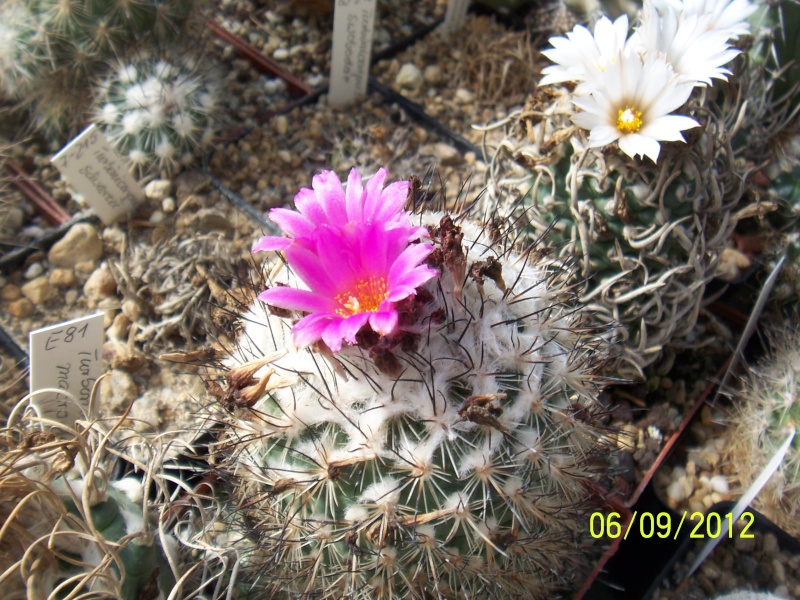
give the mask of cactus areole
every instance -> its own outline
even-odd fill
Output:
[[[603,383],[597,375],[606,356],[601,338],[585,326],[583,315],[554,274],[537,266],[536,251],[515,253],[506,235],[442,213],[411,214],[402,205],[414,193],[406,181],[382,187],[386,172],[380,171],[364,186],[354,170],[345,191],[334,173],[323,173],[295,198],[298,211],[278,210],[271,215],[290,236],[265,238],[254,249],[283,251],[286,264],[273,271],[266,291],[242,319],[243,328],[227,379],[233,393],[264,390],[250,405],[226,406],[217,462],[227,478],[235,481],[236,518],[230,528],[241,527],[244,570],[265,597],[354,598],[473,598],[481,594],[502,598],[551,598],[556,591],[570,589],[581,574],[596,456],[604,450],[598,392]],[[328,236],[338,236],[340,249],[334,256]]]

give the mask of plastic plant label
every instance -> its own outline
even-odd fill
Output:
[[[336,0],[334,14],[332,57],[328,103],[333,106],[344,105],[365,94],[368,82],[376,4],[376,0]]]
[[[92,388],[102,373],[102,347],[104,339],[104,313],[99,313],[76,319],[30,332],[30,379],[31,403],[37,410],[40,417],[72,426],[75,420],[90,417],[88,413]]]
[[[93,208],[105,225],[111,224],[123,215],[130,213],[144,198],[144,191],[131,174],[126,159],[118,154],[95,124],[91,124],[50,160],[78,192],[83,195],[89,205]]]
[[[450,35],[462,28],[466,21],[466,16],[469,4],[469,0],[449,0],[446,11],[444,20],[440,30],[443,35]]]

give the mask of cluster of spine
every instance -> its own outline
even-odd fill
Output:
[[[795,433],[800,425],[800,331],[796,327],[773,334],[772,352],[746,375],[741,389],[734,395],[735,405],[726,438],[725,451],[726,463],[734,467],[742,487],[747,487],[755,481],[793,429]],[[754,501],[754,506],[782,528],[794,536],[800,536],[800,437],[796,434],[780,467]]]
[[[693,335],[706,285],[717,273],[719,258],[739,217],[760,214],[768,207],[749,206],[747,175],[773,158],[778,140],[790,122],[786,100],[773,97],[775,81],[756,57],[770,49],[764,37],[750,54],[738,58],[730,82],[695,92],[685,108],[701,125],[686,132],[686,143],[663,144],[658,163],[631,160],[613,147],[587,148],[583,131],[572,124],[571,91],[566,87],[542,87],[536,90],[524,107],[498,125],[506,128],[505,137],[497,144],[487,174],[486,210],[511,215],[523,208],[531,216],[526,228],[532,238],[544,237],[554,248],[554,263],[577,264],[579,295],[605,323],[614,323],[622,354],[621,374],[640,379],[646,367],[658,359],[666,346],[704,344]]]
[[[574,585],[587,557],[585,531],[599,455],[606,450],[602,407],[596,397],[604,381],[597,375],[607,357],[606,348],[555,273],[540,264],[537,251],[514,253],[505,234],[439,213],[426,213],[419,220],[429,228],[435,249],[426,262],[442,273],[398,305],[399,326],[391,335],[379,336],[367,328],[335,355],[321,345],[295,350],[290,332],[295,315],[257,302],[242,319],[243,330],[227,376],[228,389],[222,394],[224,427],[213,459],[222,477],[231,481],[238,520],[230,530],[244,532],[238,544],[243,570],[262,597],[355,598],[547,598]],[[267,285],[298,285],[297,277],[284,265],[268,278]]]
[[[177,544],[169,535],[161,535],[155,517],[157,511],[144,492],[146,484],[138,477],[113,478],[117,457],[127,455],[124,449],[109,441],[107,433],[95,422],[78,431],[51,421],[41,420],[32,413],[24,416],[21,424],[0,431],[0,510],[3,526],[0,530],[0,557],[4,566],[2,575],[3,597],[12,600],[31,598],[101,598],[130,600],[168,596],[176,583],[175,571]],[[157,462],[151,452],[148,462]]]
[[[195,33],[205,12],[203,4],[184,0],[75,0],[68,2],[53,0],[4,0],[0,6],[0,96],[4,102],[28,115],[32,125],[56,142],[63,143],[63,136],[73,134],[87,123],[98,94],[95,90],[107,75],[110,81],[121,71],[116,65],[124,63],[126,72],[140,71],[147,78],[159,62],[144,57],[158,54],[177,58],[177,63],[169,74],[162,70],[163,90],[148,90],[147,106],[151,111],[174,112],[174,118],[187,124],[175,128],[184,135],[176,150],[176,162],[209,140],[202,135],[208,119],[188,122],[197,115],[178,117],[182,107],[172,107],[172,91],[192,80],[196,88],[210,88],[207,71],[198,71],[194,65],[197,48],[187,47],[186,39],[197,39]],[[150,154],[157,154],[172,125],[153,123],[151,136],[148,140]],[[179,101],[192,92],[177,93]],[[212,101],[203,107],[206,112],[213,109]],[[123,101],[117,109],[121,112],[127,110]],[[135,102],[135,91],[127,101]],[[100,95],[109,88],[101,85]],[[190,126],[201,129],[189,131]],[[172,159],[165,162],[172,166]]]

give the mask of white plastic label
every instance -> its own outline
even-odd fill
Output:
[[[102,347],[104,339],[104,313],[99,313],[30,332],[30,378],[31,402],[37,409],[41,417],[57,421],[69,426],[73,425],[75,420],[91,417],[88,413],[92,388],[102,373]]]
[[[329,104],[333,106],[346,104],[365,94],[367,90],[376,5],[376,0],[336,0],[334,16],[332,56],[329,92]]]
[[[443,35],[450,35],[462,28],[466,21],[466,15],[469,4],[469,0],[449,0],[446,11],[444,21],[440,30]]]
[[[96,212],[105,225],[111,224],[120,217],[131,212],[144,198],[144,191],[131,174],[126,159],[118,154],[95,124],[91,124],[50,160]]]

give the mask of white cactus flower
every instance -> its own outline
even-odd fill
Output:
[[[713,79],[727,80],[731,72],[723,67],[739,54],[739,50],[728,45],[729,33],[711,28],[711,16],[680,11],[673,5],[658,5],[653,2],[645,2],[642,13],[641,25],[631,37],[630,46],[646,56],[656,55],[663,56],[682,79],[693,83],[710,85]]]
[[[590,131],[589,147],[601,147],[617,141],[621,150],[630,157],[647,156],[656,162],[660,152],[660,141],[684,141],[681,131],[700,125],[695,120],[687,116],[670,114],[686,102],[693,88],[693,83],[681,81],[662,56],[648,56],[644,58],[636,52],[628,51],[618,53],[618,59],[609,63],[601,78],[593,82],[590,95],[574,97],[573,102],[584,111],[574,115],[572,119],[575,124]]]
[[[541,71],[544,75],[541,85],[572,81],[580,82],[592,79],[602,74],[608,64],[614,61],[626,44],[629,26],[628,17],[624,15],[612,22],[605,16],[596,22],[593,34],[584,26],[577,26],[565,37],[556,37],[549,39],[553,47],[541,52],[556,64],[547,67]]]

